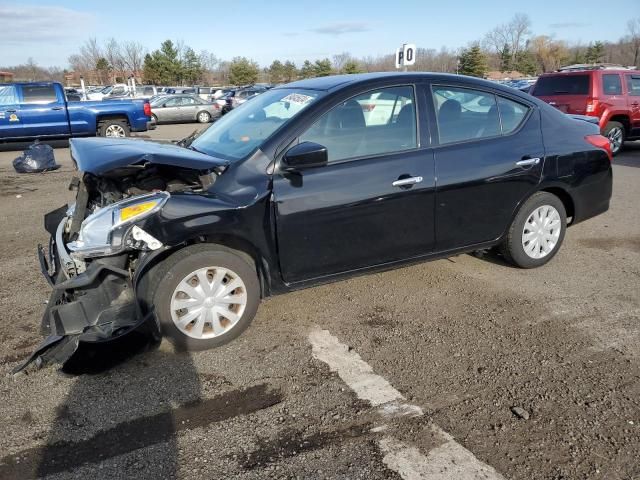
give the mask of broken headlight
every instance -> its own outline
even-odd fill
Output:
[[[88,257],[112,255],[119,252],[124,246],[123,240],[129,226],[134,222],[154,214],[162,208],[170,196],[168,192],[158,192],[129,198],[100,209],[89,216],[82,222],[77,240],[66,244],[70,251],[77,257]]]

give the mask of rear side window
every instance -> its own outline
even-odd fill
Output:
[[[499,111],[495,95],[486,92],[463,88],[449,87],[434,87],[433,92],[434,103],[436,107],[440,144],[459,142],[496,136],[501,134]]]
[[[14,105],[18,104],[17,92],[15,86],[0,86],[0,106],[10,105]]]
[[[518,128],[525,118],[528,112],[529,108],[522,104],[502,97],[498,97],[498,105],[502,126],[502,131],[503,135],[511,133]]]
[[[631,96],[640,96],[640,76],[636,76],[628,75],[627,78],[627,82],[629,94]]]
[[[533,95],[538,96],[571,95],[589,95],[590,78],[589,74],[577,75],[566,75],[544,76],[539,78],[535,85]]]
[[[24,103],[31,104],[51,103],[57,101],[56,93],[53,85],[35,86],[30,86],[26,85],[22,86],[23,100]]]
[[[619,74],[603,74],[603,94],[608,95],[622,95],[622,83]]]

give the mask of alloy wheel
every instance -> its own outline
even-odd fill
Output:
[[[113,124],[107,127],[105,131],[105,136],[108,137],[122,138],[126,137],[126,133],[124,128],[121,125]]]
[[[522,245],[525,252],[530,258],[538,259],[543,258],[550,254],[555,248],[558,242],[562,226],[560,214],[553,206],[548,205],[544,205],[537,208],[530,214],[525,223],[522,235]]]
[[[178,329],[187,336],[198,339],[208,339],[222,335],[230,331],[238,322],[242,316],[247,304],[247,292],[243,280],[233,271],[225,268],[212,266],[199,269],[184,277],[174,290],[170,301],[171,318]]]
[[[623,141],[624,135],[622,128],[618,127],[614,127],[608,132],[607,136],[611,144],[611,149],[613,153],[617,153],[621,149]]]

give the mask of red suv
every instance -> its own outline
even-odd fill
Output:
[[[617,154],[622,148],[625,140],[640,139],[640,71],[622,67],[576,65],[559,70],[561,71],[541,75],[532,89],[531,94],[566,113],[597,117],[602,134],[610,139],[613,155]]]

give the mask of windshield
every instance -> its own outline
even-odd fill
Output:
[[[275,89],[257,96],[251,101],[236,108],[216,122],[191,144],[193,148],[206,154],[230,160],[236,160],[244,158],[254,151],[277,130],[318,99],[322,93],[317,91],[296,89]]]

